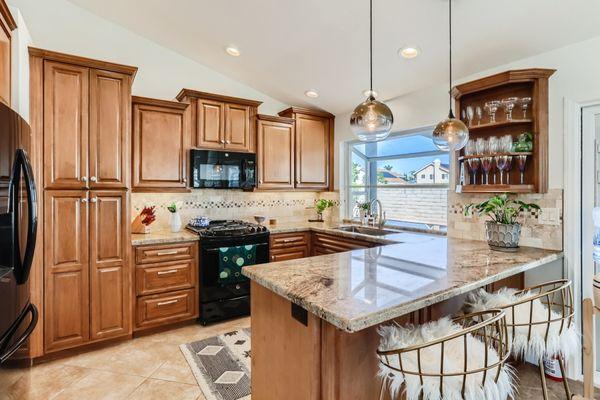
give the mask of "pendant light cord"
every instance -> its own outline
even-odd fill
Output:
[[[449,118],[455,118],[452,110],[452,0],[448,0],[449,2],[449,93]]]
[[[373,87],[373,29],[372,25],[373,15],[373,0],[370,0],[370,92],[371,92],[369,97],[372,97]]]

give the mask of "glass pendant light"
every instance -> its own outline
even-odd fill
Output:
[[[469,132],[467,126],[459,119],[455,118],[452,108],[452,97],[451,93],[452,87],[452,0],[449,0],[449,112],[448,117],[439,123],[435,128],[433,132],[433,141],[437,148],[444,151],[454,151],[462,149],[468,141],[469,137]]]
[[[370,88],[367,99],[356,107],[353,112],[350,119],[350,123],[352,131],[359,140],[369,142],[378,141],[387,138],[391,130],[393,122],[393,115],[390,109],[384,103],[377,101],[373,95],[373,68],[372,19],[372,0],[370,0]]]

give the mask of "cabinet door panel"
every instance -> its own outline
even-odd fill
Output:
[[[200,148],[216,149],[220,149],[224,148],[225,138],[225,104],[221,102],[206,100],[198,100],[196,109],[197,115],[196,140],[196,146]]]
[[[250,124],[250,107],[248,106],[233,104],[226,104],[225,109],[225,148],[234,151],[250,151],[250,137],[251,133]]]
[[[296,188],[326,189],[329,185],[329,160],[330,120],[328,119],[310,116],[298,115],[296,119]]]
[[[258,124],[258,172],[259,180],[258,187],[264,189],[289,189],[294,187],[294,129],[293,125],[278,122],[266,121],[261,120]]]
[[[90,188],[128,188],[129,166],[128,160],[129,150],[130,114],[130,79],[128,75],[98,70],[91,70],[90,77]]]
[[[69,189],[84,188],[88,185],[84,182],[88,175],[88,124],[89,69],[77,66],[45,61],[44,66],[44,182],[46,188],[55,188]]]
[[[133,188],[186,188],[186,176],[188,137],[187,121],[184,115],[184,110],[140,104],[134,104],[133,112],[134,116],[133,133]]]
[[[89,271],[88,248],[88,206],[84,201],[87,195],[85,191],[56,191],[46,190],[45,195],[44,228],[46,233],[44,246],[45,270],[45,340],[46,352],[77,346],[89,340]]]
[[[10,106],[11,102],[11,34],[8,28],[4,24],[0,23],[0,101],[1,101]]]
[[[91,316],[91,339],[100,339],[125,335],[131,332],[130,314],[131,270],[128,261],[128,247],[127,193],[120,191],[91,191],[90,196],[90,226]]]

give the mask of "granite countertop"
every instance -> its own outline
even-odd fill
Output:
[[[157,244],[172,243],[192,241],[198,241],[200,236],[185,229],[180,230],[182,231],[174,233],[169,230],[162,230],[152,231],[146,234],[131,234],[132,241],[132,245],[135,246]]]
[[[399,243],[341,253],[246,267],[243,274],[263,286],[309,311],[342,330],[354,332],[379,324],[488,284],[562,258],[562,252],[523,247],[513,254],[489,250],[486,242],[456,239],[439,236],[408,233],[398,233],[392,238]]]

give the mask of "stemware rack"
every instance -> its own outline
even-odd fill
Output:
[[[523,185],[517,177],[520,173],[513,165],[514,183],[508,184],[473,184],[468,166],[463,164],[464,180],[460,180],[461,165],[469,158],[484,156],[482,155],[465,156],[463,148],[455,157],[457,164],[455,176],[456,191],[466,193],[499,193],[503,192],[520,193],[545,193],[548,189],[548,79],[556,70],[535,68],[520,70],[511,70],[455,86],[452,92],[455,102],[457,119],[464,115],[468,106],[484,108],[484,104],[489,101],[513,97],[521,98],[530,96],[531,100],[525,117],[518,105],[513,109],[512,119],[508,119],[501,106],[496,112],[495,122],[490,122],[489,113],[484,111],[481,119],[474,117],[468,125],[471,139],[486,138],[497,136],[511,135],[515,142],[521,133],[528,132],[533,133],[533,148],[531,152],[507,153],[492,154],[491,156],[515,155],[528,155],[528,160],[525,168]]]

